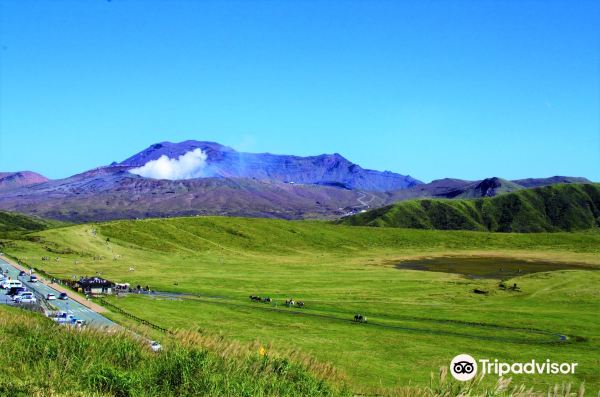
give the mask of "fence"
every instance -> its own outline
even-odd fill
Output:
[[[98,298],[98,301],[103,305],[110,308],[115,311],[121,314],[142,324],[164,333],[171,333],[171,331],[158,325],[129,313],[115,305],[107,301],[103,298]]]

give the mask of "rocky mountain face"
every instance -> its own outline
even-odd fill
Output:
[[[29,171],[22,171],[20,172],[0,172],[0,191],[5,191],[22,187],[33,185],[38,183],[42,183],[47,181],[49,179],[37,173]]]
[[[185,141],[181,143],[160,142],[121,162],[88,171],[60,180],[45,180],[40,183],[0,192],[0,209],[15,211],[56,219],[77,222],[99,220],[187,215],[220,215],[274,217],[290,219],[313,218],[333,218],[356,212],[369,206],[385,204],[381,192],[418,185],[422,182],[408,176],[364,169],[338,154],[306,157],[266,154],[242,153],[214,142]],[[174,180],[140,176],[135,170],[157,161],[156,167],[176,168],[178,158],[182,166],[190,166],[182,157],[200,148],[204,156],[194,159],[192,166],[201,167],[202,178]],[[364,200],[367,196],[368,191],[368,206]]]
[[[139,167],[144,165],[149,161],[158,159],[164,155],[173,159],[199,148],[207,155],[205,175],[210,177],[241,178],[275,181],[287,183],[304,184],[327,185],[351,189],[358,189],[379,192],[402,189],[418,185],[423,183],[409,176],[398,174],[387,171],[383,172],[365,169],[351,162],[339,154],[326,154],[304,157],[288,155],[278,155],[267,153],[250,153],[238,152],[231,148],[212,142],[187,141],[179,143],[162,142],[154,145],[118,164],[124,167]]]
[[[164,142],[153,145],[124,161],[84,172],[64,179],[52,180],[31,172],[0,173],[0,210],[16,211],[53,219],[77,222],[117,219],[193,215],[216,215],[273,217],[289,219],[317,218],[322,219],[333,219],[403,200],[418,198],[468,198],[487,197],[531,187],[560,183],[589,183],[585,178],[557,177],[509,181],[499,178],[471,181],[447,178],[425,184],[407,175],[364,169],[336,153],[305,157],[283,155],[243,153],[214,142],[186,141],[179,143]],[[183,175],[190,179],[173,178]],[[174,172],[183,167],[185,172]]]
[[[46,218],[77,222],[154,217],[200,215],[213,215],[271,217],[287,219],[298,219],[311,218],[330,219],[358,211],[362,206],[358,200],[361,196],[360,191],[344,189],[327,186],[292,184],[243,178],[202,178],[176,181],[151,179],[131,174],[119,166],[101,168],[60,180],[52,181],[0,194],[0,208],[40,216]],[[382,206],[383,199],[378,199],[374,203]]]

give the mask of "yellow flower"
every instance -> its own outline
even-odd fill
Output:
[[[266,350],[265,348],[261,346],[258,351],[259,355],[261,356],[265,356],[266,354]]]

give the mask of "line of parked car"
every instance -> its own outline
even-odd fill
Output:
[[[10,297],[15,303],[28,304],[34,304],[38,302],[33,292],[29,290],[24,286],[22,281],[17,279],[13,279],[6,274],[6,272],[2,272],[0,275],[0,289],[8,290],[5,295]],[[38,279],[36,275],[32,274],[29,277],[29,283],[37,283]],[[67,293],[60,293],[58,299],[67,300],[68,298]],[[58,298],[54,294],[50,293],[46,297],[47,300],[53,300]],[[27,273],[22,270],[19,274],[20,277],[26,277]]]
[[[7,290],[6,295],[10,297],[12,301],[16,303],[27,304],[33,304],[38,302],[32,291],[29,291],[23,284],[20,280],[11,279],[11,278],[5,275],[0,275],[0,288]]]

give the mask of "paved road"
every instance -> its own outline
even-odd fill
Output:
[[[73,315],[78,319],[85,320],[89,326],[102,327],[108,326],[109,327],[117,326],[114,322],[71,299],[65,301],[57,299],[49,302],[60,310]],[[58,297],[60,292],[51,287],[39,282],[35,283],[28,283],[29,276],[23,277],[18,277],[19,270],[7,262],[0,258],[0,267],[4,270],[8,270],[9,275],[14,279],[19,279],[29,289],[45,297],[49,292]],[[8,303],[5,298],[9,298],[4,295],[7,291],[5,290],[0,290],[0,303]]]
[[[361,196],[357,198],[357,200],[363,207],[370,208],[370,205],[375,198],[375,195],[374,195],[370,193],[360,192]],[[364,199],[368,196],[366,195],[370,195],[371,196],[369,200],[368,201],[364,201]]]

